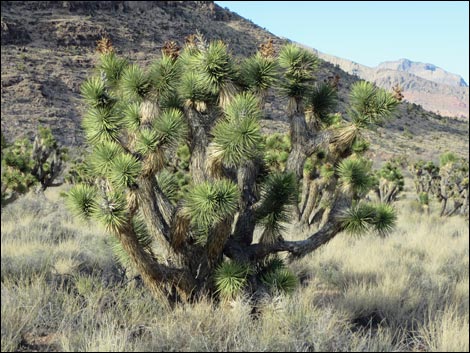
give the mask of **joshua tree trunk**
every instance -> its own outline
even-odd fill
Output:
[[[195,107],[189,107],[187,110],[187,117],[191,132],[190,141],[190,153],[191,151],[190,165],[189,169],[194,182],[199,183],[205,181],[207,178],[207,172],[206,167],[207,155],[206,151],[209,142],[207,134],[207,127],[204,125],[203,114],[197,111]]]
[[[256,175],[258,174],[258,168],[257,161],[248,161],[246,164],[239,168],[237,175],[238,186],[241,193],[240,203],[233,236],[241,242],[247,245],[251,244],[253,240],[253,234],[255,229],[256,221],[255,212],[253,207],[257,199],[255,192]]]
[[[307,142],[309,138],[308,130],[305,118],[305,114],[301,102],[295,102],[296,109],[290,117],[290,135],[292,148],[289,155],[286,166],[286,170],[293,171],[299,181],[303,175],[303,168],[307,157],[306,152]]]

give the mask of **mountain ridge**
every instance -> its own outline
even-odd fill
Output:
[[[18,137],[32,138],[39,125],[49,126],[62,144],[75,147],[84,146],[84,136],[81,127],[81,119],[84,113],[80,93],[80,85],[92,72],[97,57],[95,51],[96,41],[105,35],[110,37],[119,54],[145,67],[161,55],[161,48],[166,40],[176,40],[181,47],[184,43],[185,37],[199,30],[208,40],[221,39],[225,41],[236,58],[253,55],[260,44],[272,39],[277,50],[288,41],[265,30],[248,20],[209,1],[172,1],[150,2],[111,1],[39,2],[3,1],[1,5],[2,13],[2,32],[1,123],[2,131],[9,141]],[[461,155],[466,155],[468,150],[468,121],[449,119],[424,110],[416,104],[402,103],[396,119],[386,122],[371,134],[371,158],[384,159],[399,155],[407,155],[414,158],[433,158],[450,148]],[[289,126],[285,112],[286,101],[272,91],[267,100],[265,118],[260,122],[265,132],[286,132]],[[349,89],[359,78],[322,59],[316,80],[324,81],[336,76],[340,78],[339,89],[340,101],[338,112],[346,114]]]
[[[464,119],[469,119],[469,86],[464,86],[451,85],[432,81],[419,75],[418,68],[415,73],[402,70],[393,69],[389,68],[395,66],[400,66],[400,60],[381,63],[375,67],[371,67],[346,59],[341,58],[333,55],[324,53],[314,48],[298,43],[298,44],[310,49],[316,53],[320,58],[339,67],[348,73],[374,83],[381,87],[389,90],[397,84],[402,88],[405,100],[423,106],[424,109],[446,116]],[[432,64],[417,63],[419,67]],[[463,80],[461,77],[455,74],[449,73],[450,77],[456,76]],[[415,63],[408,59],[404,59],[411,63]],[[433,65],[437,71],[438,67]]]
[[[464,87],[468,87],[467,82],[459,75],[446,70],[433,64],[414,61],[406,58],[400,58],[402,59],[385,61],[378,64],[375,68],[380,69],[384,68],[394,70],[407,72],[417,76],[437,83],[446,84],[451,86]]]

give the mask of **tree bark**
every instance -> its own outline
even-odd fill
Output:
[[[227,256],[242,261],[257,261],[264,258],[269,255],[277,252],[286,251],[290,253],[292,258],[300,258],[312,252],[328,242],[344,229],[344,227],[339,217],[342,211],[351,206],[351,199],[343,196],[336,201],[332,208],[325,225],[306,239],[299,241],[290,241],[282,240],[269,244],[256,243],[249,246],[244,246],[232,240],[227,243],[224,251]]]
[[[158,263],[152,254],[144,250],[138,241],[136,233],[130,223],[126,224],[115,232],[115,233],[123,248],[129,256],[133,264],[137,270],[142,276],[144,282],[157,300],[162,298],[162,294],[168,299],[171,295],[170,291],[165,286],[169,284],[175,286],[178,290],[179,294],[185,299],[189,296],[195,287],[195,283],[191,276],[185,271],[178,269],[168,267]]]
[[[253,207],[257,199],[255,195],[255,190],[256,176],[258,172],[258,164],[254,161],[248,161],[237,170],[237,180],[239,189],[241,196],[238,215],[233,234],[234,238],[246,245],[252,244],[253,239],[253,235],[256,223],[255,213]]]

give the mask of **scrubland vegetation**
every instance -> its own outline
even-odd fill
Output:
[[[80,88],[87,110],[82,121],[89,151],[70,164],[61,190],[50,187],[63,170],[64,152],[45,129],[32,146],[25,140],[2,148],[2,350],[123,351],[468,351],[469,304],[468,161],[451,153],[442,154],[439,165],[421,160],[410,166],[411,178],[405,183],[403,164],[398,160],[385,161],[381,169],[373,170],[364,133],[394,115],[402,98],[363,81],[352,84],[346,117],[335,110],[339,94],[334,82],[314,82],[319,58],[289,43],[277,53],[272,42],[264,43],[253,57],[235,61],[223,41],[207,42],[200,34],[189,36],[183,49],[174,42],[164,43],[161,57],[146,70],[117,55],[109,38],[98,41],[99,60],[94,74]],[[277,89],[287,100],[288,133],[263,136],[260,123],[268,92]]]
[[[290,265],[290,269],[300,278],[301,283],[291,295],[273,293],[255,302],[242,295],[228,301],[216,303],[207,298],[192,304],[180,304],[172,310],[154,299],[139,280],[124,272],[114,259],[109,243],[110,237],[95,224],[86,224],[73,219],[66,209],[58,191],[53,188],[46,192],[46,197],[29,194],[2,209],[2,232],[1,253],[2,351],[33,350],[84,351],[382,351],[469,351],[469,243],[468,222],[459,216],[447,218],[438,217],[439,205],[431,203],[431,214],[422,213],[413,193],[398,202],[398,222],[395,231],[387,239],[369,235],[355,238],[343,233],[314,253]]]

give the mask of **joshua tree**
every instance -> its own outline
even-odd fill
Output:
[[[62,171],[63,167],[63,162],[66,158],[66,150],[60,147],[49,128],[40,127],[32,145],[27,139],[20,139],[16,141],[11,145],[2,142],[2,202],[15,199],[18,195],[27,192],[32,185],[39,183],[39,190],[43,190],[52,185]]]
[[[63,163],[66,158],[66,149],[59,147],[59,146],[50,129],[42,127],[39,127],[39,132],[33,143],[31,154],[32,162],[31,174],[39,181],[41,190],[44,190],[50,186],[52,186],[54,182],[63,170]]]
[[[264,287],[288,290],[295,286],[295,279],[276,255],[283,251],[293,259],[309,254],[343,230],[362,232],[373,228],[385,235],[395,222],[395,211],[388,205],[364,203],[361,199],[372,185],[369,165],[354,152],[354,146],[360,145],[359,131],[390,113],[398,103],[391,95],[363,81],[352,88],[350,122],[340,121],[342,116],[328,114],[336,93],[329,85],[311,85],[319,60],[309,52],[293,45],[284,45],[277,58],[270,49],[236,64],[223,41],[207,43],[201,36],[193,36],[180,51],[163,52],[147,71],[117,56],[113,49],[101,54],[96,76],[87,79],[81,90],[89,109],[82,121],[86,136],[93,149],[88,163],[96,180],[93,184],[75,185],[69,193],[71,206],[82,217],[99,219],[117,239],[116,245],[139,273],[150,290],[158,297],[164,296],[170,300],[189,300],[203,293],[217,292],[221,295],[230,295],[240,288],[255,290]],[[264,98],[269,88],[279,89],[289,100],[287,112],[290,122],[290,149],[283,172],[270,170],[265,162],[265,149],[260,126]],[[283,230],[295,210],[299,217],[298,182],[302,183],[302,202],[317,192],[313,200],[323,209],[321,227],[300,241],[285,240]],[[174,170],[177,149],[187,145],[189,183],[182,192],[169,171]],[[255,242],[254,233],[256,225],[262,228],[261,238]]]
[[[441,204],[440,216],[450,216],[459,213],[468,216],[469,204],[469,167],[468,160],[456,156],[452,153],[445,153],[440,156],[440,162],[438,166],[432,162],[419,161],[412,165],[410,169],[414,175],[416,190],[420,200],[429,200],[429,194],[433,195]],[[448,202],[452,200],[452,205]]]
[[[374,188],[374,190],[381,203],[390,203],[395,202],[397,198],[399,193],[403,191],[404,183],[404,178],[399,168],[399,167],[395,161],[388,161],[382,168],[376,172],[376,182]]]
[[[464,214],[468,214],[469,200],[468,201],[469,193],[469,165],[467,160],[458,157],[451,153],[445,153],[440,156],[440,167],[439,171],[440,181],[439,186],[436,190],[435,195],[441,203],[441,207],[440,216],[450,216],[457,213]],[[453,201],[451,206],[448,201]]]

